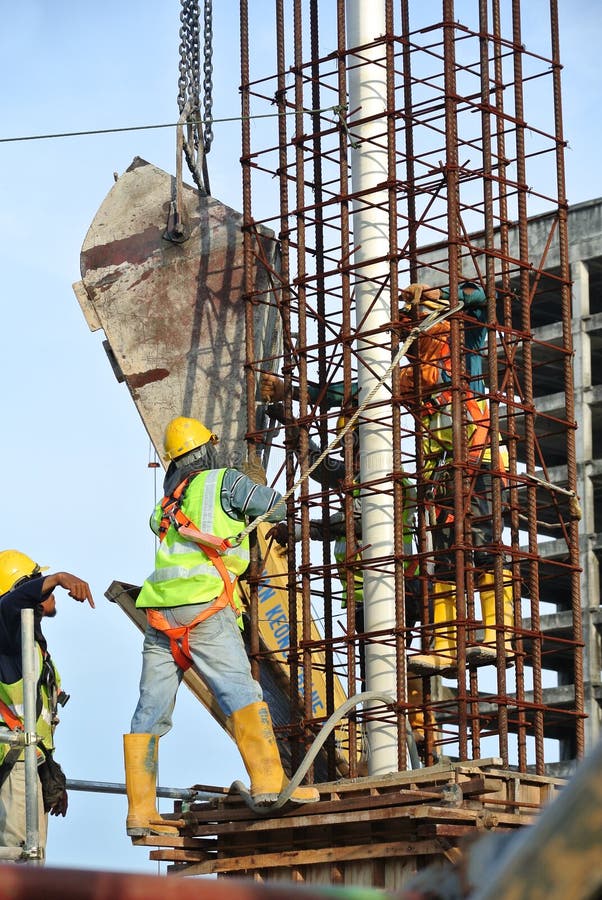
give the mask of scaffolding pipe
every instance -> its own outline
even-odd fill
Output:
[[[184,788],[174,788],[157,786],[156,796],[160,798],[179,800],[188,803],[196,801],[223,798],[228,792],[227,788],[209,788],[204,789]],[[71,779],[67,779],[67,790],[95,793],[122,795],[126,794],[126,783],[119,783]]]
[[[36,727],[37,721],[36,698],[37,677],[36,672],[36,649],[34,633],[34,612],[31,608],[21,610],[21,641],[23,688],[23,718],[25,737],[25,802],[26,836],[23,857],[34,863],[41,862],[39,826],[39,783],[37,767],[37,738]]]
[[[349,96],[350,126],[353,142],[351,150],[354,260],[356,271],[355,293],[357,330],[373,334],[381,330],[385,334],[390,322],[390,292],[388,288],[389,225],[387,184],[388,174],[388,157],[383,125],[387,104],[386,70],[382,63],[382,45],[369,46],[386,32],[385,0],[347,0],[346,13],[349,54]],[[393,632],[395,625],[394,519],[393,496],[383,488],[391,482],[393,463],[390,415],[383,416],[381,408],[371,422],[369,409],[361,418],[359,428],[360,452],[361,509],[364,572],[364,611],[366,632]],[[369,774],[378,775],[396,771],[398,767],[396,723],[369,717],[367,722]],[[366,643],[366,687],[368,691],[397,696],[395,646],[391,643]],[[358,340],[358,383],[360,400],[370,393],[390,364],[391,356],[387,341],[365,341]],[[389,387],[383,383],[375,396],[375,404],[390,403]],[[377,559],[380,564],[371,567],[370,562]],[[352,48],[363,48],[355,54]]]

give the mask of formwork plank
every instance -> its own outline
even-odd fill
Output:
[[[321,801],[302,808],[291,808],[274,815],[257,816],[235,795],[193,805],[181,817],[187,823],[179,844],[177,837],[166,841],[157,836],[145,838],[145,845],[156,847],[150,858],[174,864],[170,871],[191,875],[214,874],[225,876],[242,873],[259,880],[279,880],[283,872],[295,871],[300,880],[309,882],[323,878],[326,871],[337,871],[337,883],[351,884],[358,864],[370,860],[379,863],[378,882],[397,883],[402,876],[400,859],[414,871],[435,861],[459,855],[462,841],[469,836],[491,831],[511,831],[532,823],[537,812],[547,803],[551,790],[559,790],[561,780],[527,776],[499,769],[497,759],[495,774],[490,771],[490,760],[482,767],[451,764],[385,778],[363,778],[320,785]]]
[[[315,849],[251,855],[226,860],[218,859],[206,865],[203,861],[188,870],[188,874],[207,874],[211,872],[238,872],[260,869],[314,865],[384,857],[401,857],[427,855],[432,855],[443,852],[439,841],[424,841],[412,842],[404,841],[326,848],[319,851]],[[178,851],[166,851],[170,855],[161,856],[153,854],[152,859],[180,861],[185,858],[170,854]]]

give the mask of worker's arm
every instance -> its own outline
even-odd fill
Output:
[[[308,381],[307,385],[308,399],[313,404],[326,403],[327,408],[340,407],[345,403],[345,392],[343,382],[333,382],[325,386]],[[283,379],[272,373],[262,373],[259,386],[261,401],[268,403],[276,403],[285,400],[285,389]],[[357,382],[352,382],[350,389],[352,398],[357,398],[358,392]],[[299,391],[297,387],[292,388],[292,399],[299,400]]]
[[[56,587],[61,587],[67,591],[69,596],[79,602],[83,602],[87,601],[93,609],[95,606],[89,584],[73,574],[66,572],[58,572],[43,578],[42,593],[43,597],[52,593]]]
[[[256,518],[267,513],[266,521],[275,523],[281,520],[287,512],[280,493],[269,487],[255,483],[246,475],[235,469],[227,469],[224,475],[221,492],[221,502],[225,513],[235,518]]]
[[[21,609],[34,608],[52,594],[56,587],[63,587],[72,597],[80,602],[88,601],[93,608],[94,602],[88,584],[78,577],[66,572],[59,572],[46,576],[42,575],[27,579],[7,593],[1,598],[0,603],[3,615],[19,617]]]

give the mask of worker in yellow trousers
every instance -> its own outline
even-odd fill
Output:
[[[171,834],[176,828],[160,820],[155,802],[159,737],[170,731],[176,694],[186,668],[194,664],[213,693],[222,711],[229,717],[232,732],[249,775],[251,796],[258,805],[274,802],[287,785],[269,713],[259,683],[253,678],[241,633],[236,581],[249,565],[249,540],[227,541],[244,530],[246,521],[267,513],[267,521],[276,522],[284,511],[280,494],[235,469],[216,466],[214,445],[218,438],[197,419],[177,417],[167,425],[164,441],[165,457],[171,461],[164,480],[164,496],[151,517],[151,527],[160,540],[153,572],[145,581],[135,604],[147,613],[139,700],[131,724],[131,733],[123,736],[128,800],[127,832],[131,837],[150,833]],[[290,798],[293,803],[315,802],[320,796],[314,787],[298,787]]]
[[[418,391],[426,471],[424,477],[430,486],[435,577],[431,592],[433,643],[429,653],[411,656],[407,667],[420,676],[455,673],[457,657],[457,612],[453,467],[454,453],[451,382],[451,330],[449,318],[444,318],[420,333],[408,356],[408,364],[400,370],[401,400],[412,410]],[[513,575],[502,558],[499,589],[502,609],[501,618],[496,615],[495,555],[493,550],[492,485],[493,477],[501,477],[506,468],[504,448],[498,447],[494,461],[490,437],[489,407],[483,373],[483,357],[487,343],[487,299],[481,285],[466,280],[458,286],[458,299],[464,317],[462,391],[463,413],[466,425],[467,460],[471,477],[470,516],[472,556],[480,598],[484,628],[480,643],[467,647],[467,659],[476,665],[495,664],[498,657],[497,640],[498,629],[504,629],[504,655],[507,665],[514,659],[511,636],[514,625]],[[402,292],[409,327],[429,315],[450,309],[449,288],[434,288],[415,283]]]

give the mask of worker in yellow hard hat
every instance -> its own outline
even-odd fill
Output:
[[[145,581],[135,604],[147,613],[139,700],[131,722],[131,733],[124,736],[126,783],[128,799],[127,833],[131,836],[174,833],[176,828],[160,822],[155,803],[158,739],[170,730],[177,690],[187,667],[194,664],[212,691],[222,711],[227,717],[251,781],[250,794],[258,805],[275,801],[287,784],[267,707],[259,683],[253,678],[239,626],[236,581],[249,565],[249,540],[227,541],[243,531],[246,521],[267,513],[266,521],[277,522],[285,511],[280,493],[235,469],[217,466],[215,446],[218,437],[197,419],[179,416],[167,424],[164,440],[165,456],[169,463],[164,482],[164,496],[151,516],[151,527],[160,540],[153,572]],[[291,796],[291,802],[304,803],[320,799],[314,787],[298,787]]]
[[[454,491],[452,462],[459,452],[454,443],[452,411],[452,352],[450,319],[435,322],[420,334],[408,354],[408,364],[401,368],[399,381],[402,401],[412,410],[418,402],[425,459],[425,479],[429,485],[432,536],[434,557],[434,580],[432,586],[432,644],[428,652],[411,656],[407,666],[418,675],[455,674],[457,662]],[[499,621],[496,615],[496,587],[492,503],[492,477],[501,477],[506,468],[505,448],[497,448],[494,461],[490,437],[489,407],[484,378],[484,358],[487,342],[487,296],[477,282],[460,281],[457,297],[464,319],[462,343],[462,419],[470,478],[470,540],[484,627],[481,641],[467,647],[467,659],[476,665],[494,664],[498,658],[497,631],[504,628],[504,660],[509,664],[513,659],[511,635],[514,624],[512,574],[504,557],[499,587],[503,613]],[[433,288],[424,284],[411,284],[401,292],[409,327],[434,312],[450,309],[450,288]]]
[[[39,793],[39,859],[44,860],[47,828],[47,813],[65,816],[68,803],[65,780],[59,765],[53,759],[55,726],[58,721],[57,708],[69,699],[61,688],[60,677],[48,650],[41,626],[42,618],[56,616],[55,588],[61,587],[78,602],[86,602],[95,607],[88,583],[66,571],[45,575],[46,570],[20,550],[0,550],[0,732],[23,731],[24,686],[21,641],[21,612],[25,609],[34,609],[34,635],[37,668],[35,672],[38,716],[36,724],[38,765],[41,789]],[[23,747],[0,741],[0,847],[14,848],[16,860],[26,840],[25,795],[25,768]]]

